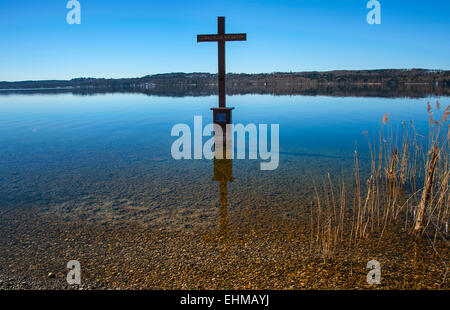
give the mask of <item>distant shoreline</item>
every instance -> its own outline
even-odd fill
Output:
[[[81,86],[49,87],[36,87],[8,88],[0,88],[0,91],[26,91],[49,90],[62,90],[85,89],[97,89],[110,88],[115,86],[109,85],[98,85],[94,86],[86,85]],[[383,86],[384,84],[379,82],[377,83],[371,83],[358,82],[354,83],[320,83],[316,85],[320,86],[355,86],[359,87],[372,86]],[[410,83],[406,82],[401,85],[408,86],[421,86],[432,85],[433,83],[420,82],[416,83]],[[286,82],[283,84],[291,86],[311,86],[311,83],[302,83]],[[194,87],[200,86],[197,84],[174,84],[173,87],[182,86],[180,85]],[[212,87],[217,87],[218,83],[211,83],[206,85]],[[142,88],[146,88],[139,86],[133,86],[129,89]],[[151,88],[156,88],[159,84],[153,84]],[[446,84],[442,87],[448,87]],[[128,88],[127,86],[123,86],[123,88]],[[227,85],[232,86],[233,85]]]
[[[387,97],[395,98],[399,97],[420,98],[431,96],[450,96],[450,71],[440,70],[414,69],[407,70],[393,69],[381,70],[358,70],[318,72],[301,72],[258,74],[227,74],[226,89],[228,95],[259,94],[284,95],[328,96]],[[144,77],[127,79],[80,78],[69,80],[26,81],[16,82],[0,82],[0,94],[21,93],[31,93],[70,92],[77,95],[87,95],[103,93],[140,93],[149,95],[181,97],[186,96],[204,96],[217,94],[217,74],[205,73],[169,73],[165,74],[148,75]]]
[[[74,87],[70,86],[66,87],[56,87],[38,88],[39,87],[33,88],[8,88],[0,89],[0,93],[2,91],[27,91],[44,90],[59,90],[59,89],[63,90],[67,90],[74,89]]]
[[[227,73],[227,83],[232,86],[241,85],[274,85],[282,83],[305,84],[316,84],[327,85],[334,84],[369,85],[373,84],[382,85],[398,85],[433,84],[437,86],[446,87],[450,85],[450,70],[412,69],[381,69],[379,70],[340,70],[319,72],[315,71],[307,72],[292,72],[286,73],[280,72],[255,74]],[[58,88],[71,87],[117,87],[140,88],[151,88],[157,85],[189,85],[204,86],[217,84],[217,74],[193,72],[195,73],[172,73],[149,75],[143,77],[110,79],[100,78],[77,78],[69,80],[44,80],[32,81],[0,82],[0,89]]]

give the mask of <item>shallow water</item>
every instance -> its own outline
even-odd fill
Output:
[[[211,107],[218,105],[216,96],[179,98],[150,96],[135,94],[114,94],[87,96],[64,94],[50,95],[0,95],[0,208],[33,208],[45,214],[56,214],[64,219],[89,220],[104,222],[139,221],[151,227],[170,229],[204,228],[214,225],[219,203],[219,182],[213,181],[214,163],[209,160],[174,160],[171,156],[171,143],[177,139],[169,134],[176,123],[185,123],[193,128],[193,116],[202,116],[204,125],[212,121]],[[311,177],[322,177],[330,173],[331,177],[350,176],[354,166],[353,152],[358,147],[362,170],[368,165],[367,141],[364,130],[372,137],[380,131],[383,115],[389,113],[390,122],[395,127],[412,120],[419,132],[428,133],[427,99],[435,109],[435,100],[439,99],[442,111],[450,102],[450,97],[418,99],[355,98],[290,96],[246,95],[228,97],[228,106],[234,107],[233,123],[280,124],[280,160],[278,169],[271,171],[259,170],[260,160],[233,160],[233,182],[228,182],[228,204],[231,211],[248,208],[271,209],[284,216],[294,216],[297,207],[311,203],[313,192]]]
[[[383,114],[389,113],[389,123],[394,128],[412,120],[419,133],[428,134],[427,99],[435,110],[435,98],[411,99],[356,98],[250,95],[228,97],[228,106],[234,106],[233,123],[280,124],[280,160],[278,170],[260,171],[260,160],[174,160],[171,156],[171,144],[177,138],[170,135],[172,127],[179,122],[192,125],[194,116],[203,116],[203,125],[212,121],[211,108],[217,104],[216,96],[179,98],[126,94],[79,96],[69,94],[47,95],[0,95],[0,288],[70,288],[66,281],[66,263],[73,259],[80,261],[83,269],[82,287],[89,289],[115,288],[178,289],[302,289],[371,288],[366,282],[366,263],[375,258],[383,264],[383,288],[448,288],[449,284],[440,260],[448,256],[448,247],[441,243],[437,248],[443,256],[436,256],[426,239],[417,245],[401,221],[385,233],[384,242],[368,239],[358,248],[347,248],[347,241],[335,248],[331,262],[326,263],[310,237],[308,226],[315,196],[313,181],[320,186],[328,175],[339,184],[344,183],[351,203],[354,166],[354,152],[357,147],[362,181],[366,178],[370,163],[366,137],[373,139],[380,129],[387,130],[382,123]],[[435,117],[450,103],[450,97],[439,98],[441,108]],[[53,278],[48,277],[49,272],[57,275]]]

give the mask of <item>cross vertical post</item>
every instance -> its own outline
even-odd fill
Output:
[[[219,107],[224,108],[226,107],[226,84],[225,61],[225,40],[218,40],[218,69],[219,103]],[[225,17],[218,17],[218,35],[225,35]]]

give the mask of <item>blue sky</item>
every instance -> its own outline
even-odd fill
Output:
[[[408,68],[450,69],[450,0],[380,0],[382,17],[381,25],[369,25],[366,21],[368,0],[299,0],[295,1],[279,0],[214,1],[94,0],[81,0],[81,25],[70,25],[66,23],[66,0],[0,0],[0,81],[43,79],[68,79],[76,77],[137,77],[149,74],[172,72],[217,72],[217,48],[215,43],[196,43],[196,34],[215,33],[217,29],[217,16],[226,16],[226,32],[247,32],[249,41],[227,43],[227,71],[252,73],[282,71],[301,71],[347,69]]]

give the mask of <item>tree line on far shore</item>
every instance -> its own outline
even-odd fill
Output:
[[[285,73],[281,72],[254,74],[242,74],[231,73],[227,74],[227,94],[236,94],[255,93],[280,95],[291,94],[318,95],[337,94],[350,96],[359,93],[363,96],[404,97],[408,96],[419,97],[430,95],[450,96],[450,70],[404,69],[383,69],[381,70],[346,70],[322,72],[293,72]],[[172,93],[176,96],[191,95],[209,95],[217,93],[217,74],[205,73],[169,73],[150,75],[138,78],[107,79],[103,78],[78,78],[67,80],[24,81],[14,82],[0,82],[0,89],[4,90],[31,89],[43,90],[48,89],[70,90],[88,94],[94,92],[135,92],[164,95]]]
[[[229,85],[240,84],[273,84],[284,83],[307,84],[379,84],[389,85],[410,84],[435,84],[443,86],[448,86],[450,82],[450,70],[404,69],[381,69],[379,70],[345,70],[321,72],[285,72],[263,73],[257,74],[231,73],[227,74],[227,81]],[[217,74],[205,73],[168,73],[164,74],[147,75],[139,78],[122,78],[116,79],[94,78],[77,78],[69,80],[48,80],[34,81],[0,82],[0,88],[4,89],[9,88],[45,88],[68,87],[100,87],[98,86],[125,87],[148,86],[149,84],[162,85],[212,85],[217,84]]]

